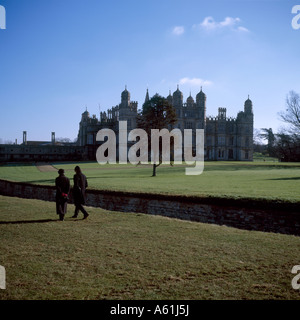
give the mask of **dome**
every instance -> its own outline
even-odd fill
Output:
[[[244,111],[247,113],[252,113],[252,105],[253,107],[252,102],[249,98],[249,94],[248,97],[248,98],[245,102],[244,107]]]
[[[127,86],[125,86],[125,90],[121,93],[121,103],[122,107],[128,107],[130,104],[130,92],[127,90]]]
[[[249,99],[249,95],[248,94],[248,98],[245,102],[245,105],[252,105],[252,101]]]
[[[202,86],[200,90],[200,92],[196,95],[198,96],[202,96],[200,97],[206,96],[202,90]]]
[[[206,100],[206,96],[202,90],[202,86],[201,89],[199,93],[197,94],[196,99],[197,102],[201,100]]]
[[[174,99],[178,99],[183,100],[183,95],[181,91],[179,90],[179,86],[177,86],[177,90],[173,93],[173,97]]]
[[[125,86],[125,90],[121,93],[122,99],[124,97],[126,100],[130,95],[130,94],[128,90],[127,91],[127,86]]]
[[[86,109],[82,114],[82,116],[89,117],[89,112],[87,110],[87,106]]]
[[[194,100],[192,96],[191,97],[191,93],[190,95],[187,99],[187,104],[194,104]]]
[[[171,94],[171,89],[169,92],[169,96],[168,94],[167,99],[170,105],[171,103],[171,106],[173,102],[173,98]]]
[[[177,85],[177,89],[173,94],[173,105],[175,108],[182,107],[183,101],[183,95],[181,91],[180,91],[178,86]]]

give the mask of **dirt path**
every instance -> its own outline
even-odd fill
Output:
[[[49,164],[41,163],[37,163],[36,165],[37,169],[41,172],[57,172],[58,170],[56,168]]]

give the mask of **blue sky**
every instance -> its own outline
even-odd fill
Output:
[[[138,101],[141,108],[148,87],[150,96],[156,93],[166,96],[177,89],[177,83],[186,100],[190,93],[195,97],[202,85],[207,97],[207,115],[215,116],[219,107],[226,107],[228,116],[236,117],[238,111],[242,110],[249,93],[254,107],[255,128],[272,128],[276,132],[283,124],[276,113],[285,109],[285,99],[290,89],[300,93],[300,29],[294,30],[291,25],[292,17],[292,7],[300,2],[287,0],[234,0],[230,1],[170,0],[111,0],[107,1],[91,0],[0,0],[0,4],[6,8],[6,30],[0,30],[0,98],[1,114],[0,139],[22,142],[22,131],[28,131],[27,140],[50,141],[52,131],[56,131],[56,137],[67,137],[73,140],[77,137],[79,120],[86,107],[90,113],[99,116],[99,103],[102,111],[120,103],[121,93],[126,85],[131,94],[131,100]]]

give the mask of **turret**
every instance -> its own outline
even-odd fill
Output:
[[[203,92],[201,86],[201,89],[199,93],[197,94],[196,99],[196,105],[199,110],[200,128],[204,129],[205,128],[206,120],[206,96]]]
[[[125,108],[129,107],[130,103],[130,94],[128,90],[127,91],[127,86],[125,86],[125,90],[121,93],[121,107]]]
[[[201,89],[199,93],[197,94],[196,99],[196,103],[198,107],[202,107],[202,108],[206,109],[206,95],[203,93],[202,88],[201,86]]]
[[[226,108],[218,108],[218,119],[221,120],[226,120]]]
[[[177,86],[177,90],[173,93],[173,105],[175,108],[182,107],[183,103],[183,95],[181,91],[179,90],[179,86]]]
[[[253,106],[252,102],[249,98],[249,94],[248,97],[248,98],[245,102],[244,106],[244,110],[245,114],[253,114]]]
[[[173,98],[171,94],[171,90],[170,89],[169,94],[167,97],[167,101],[168,101],[170,105],[173,105]]]
[[[191,97],[191,92],[190,95],[187,99],[187,107],[193,107],[194,105],[194,100],[192,96]]]

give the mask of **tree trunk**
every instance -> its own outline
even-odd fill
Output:
[[[152,177],[155,177],[156,175],[156,169],[157,165],[155,164],[153,164],[153,173]]]

